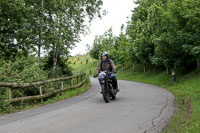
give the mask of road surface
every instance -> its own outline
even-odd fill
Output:
[[[41,107],[3,116],[0,117],[0,133],[160,133],[166,126],[173,114],[175,109],[174,104],[174,97],[171,93],[166,90],[156,86],[140,83],[120,80],[119,83],[120,92],[117,96],[116,100],[112,101],[108,104],[104,103],[102,96],[99,92],[100,90],[99,85],[97,79],[91,78],[92,86],[89,91],[77,97]]]

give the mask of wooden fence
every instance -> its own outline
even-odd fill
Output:
[[[51,79],[43,81],[41,81],[30,83],[16,83],[4,82],[0,82],[0,88],[3,87],[5,87],[9,89],[9,99],[5,100],[8,101],[10,101],[10,103],[25,101],[34,100],[38,100],[40,99],[43,103],[43,99],[58,93],[62,92],[62,93],[67,90],[76,88],[80,87],[84,85],[86,80],[85,77],[86,74],[85,73],[74,76],[66,77]],[[29,88],[27,87],[32,87],[39,90],[39,94],[34,96],[30,96],[14,98],[12,96],[12,90],[14,89],[25,88]],[[51,83],[55,83],[56,85],[56,87],[52,87],[51,89],[50,85]],[[44,86],[50,90],[49,92],[43,93],[45,91],[45,87]],[[67,86],[64,84],[67,84],[71,86]],[[57,89],[55,88],[59,86],[59,89]]]

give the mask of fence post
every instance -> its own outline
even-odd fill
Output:
[[[12,102],[11,104],[12,96],[12,88],[10,86],[9,91],[9,95],[10,105],[10,109],[12,109]]]
[[[42,92],[42,88],[43,87],[39,86],[39,90],[41,97],[43,95]],[[41,98],[41,102],[43,103],[43,98]]]
[[[61,83],[61,88],[63,91],[64,86],[63,88],[64,85],[62,80]],[[64,94],[64,92],[62,92],[62,97]]]
[[[71,78],[70,81],[70,87],[74,86],[73,85],[73,78]],[[72,90],[72,89],[71,88],[71,90]]]
[[[71,77],[70,82],[70,86],[73,86],[73,79]]]

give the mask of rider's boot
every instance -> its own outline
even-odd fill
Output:
[[[117,92],[121,91],[119,90],[117,80],[112,81],[114,82],[115,88]]]
[[[100,93],[101,94],[103,94],[102,87]]]
[[[119,92],[121,90],[118,88],[118,84],[116,87],[116,92]]]

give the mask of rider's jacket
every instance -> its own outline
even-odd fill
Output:
[[[104,71],[108,70],[113,72],[116,71],[116,67],[117,68],[113,61],[110,59],[109,59],[105,61],[101,61],[98,65],[98,67],[96,71],[96,74],[99,74],[100,71]]]

